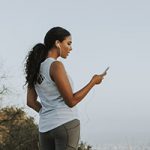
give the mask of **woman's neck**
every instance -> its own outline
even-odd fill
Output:
[[[57,49],[54,48],[52,49],[48,52],[47,58],[51,57],[52,58],[57,59],[59,57],[58,54]]]

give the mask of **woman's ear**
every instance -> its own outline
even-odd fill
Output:
[[[56,40],[55,43],[56,47],[59,48],[60,48],[60,44],[59,40]]]

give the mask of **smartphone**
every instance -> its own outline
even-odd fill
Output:
[[[109,68],[108,66],[103,73],[100,75],[105,76]]]

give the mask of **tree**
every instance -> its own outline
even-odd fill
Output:
[[[24,111],[20,108],[14,107],[7,107],[0,109],[0,149],[5,150],[11,150],[9,149],[18,150],[39,150],[38,141],[38,128],[36,124],[35,125],[34,120],[32,117],[28,117]]]
[[[4,79],[5,81],[6,75],[3,73],[4,74],[0,73],[0,99],[1,101],[3,97],[8,91],[8,89],[4,83]]]
[[[22,108],[12,107],[4,107],[3,109],[1,104],[0,107],[0,150],[12,150],[10,149],[17,150],[31,150],[31,149],[35,150],[39,150],[38,145],[38,128],[36,124],[35,125],[34,120],[32,117],[28,117]],[[5,73],[0,72],[0,101],[1,103],[3,99],[6,94],[10,91],[7,87],[6,82],[5,82],[7,77],[5,74]]]

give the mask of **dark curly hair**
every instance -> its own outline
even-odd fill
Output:
[[[49,51],[55,46],[55,41],[58,40],[61,42],[66,38],[66,37],[71,35],[70,32],[65,29],[61,27],[55,27],[51,29],[46,33],[44,40],[44,44],[40,43],[37,44],[31,49],[26,57],[25,70],[25,75],[26,73],[25,79],[26,77],[25,85],[27,84],[28,87],[31,88],[35,85],[38,79],[38,76],[40,68],[40,64],[45,60],[47,56]]]

